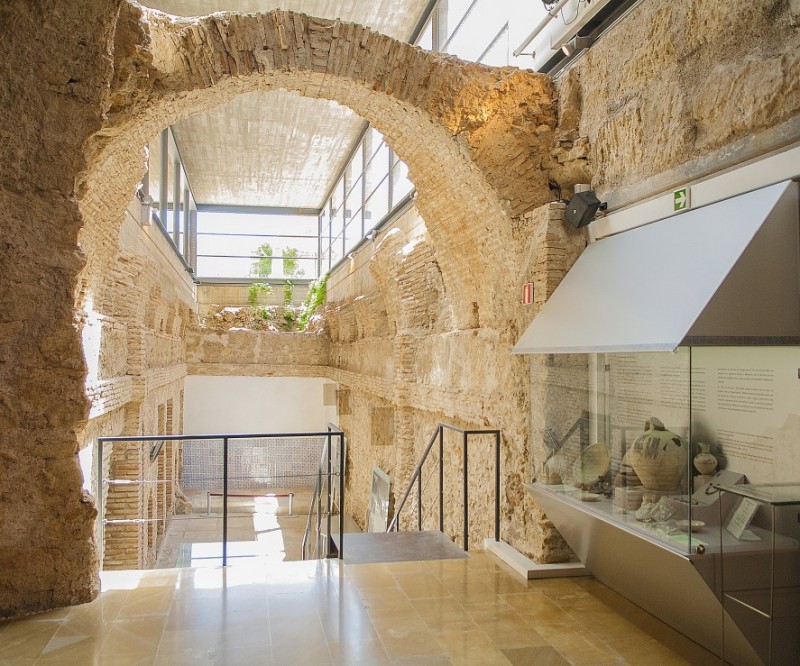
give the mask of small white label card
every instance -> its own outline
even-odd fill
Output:
[[[742,498],[733,513],[726,526],[727,530],[738,539],[743,539],[746,530],[759,507],[759,502],[751,498]]]

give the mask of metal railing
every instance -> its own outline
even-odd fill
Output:
[[[451,425],[440,423],[432,435],[411,478],[408,486],[396,508],[394,516],[386,531],[399,531],[399,521],[400,515],[415,486],[417,490],[417,529],[421,531],[423,523],[423,481],[422,470],[434,445],[438,442],[438,501],[439,531],[445,533],[444,524],[444,431],[447,430],[462,434],[463,466],[463,549],[469,551],[469,488],[468,445],[470,436],[493,436],[495,443],[495,468],[494,535],[495,541],[500,541],[500,430],[464,430]]]
[[[105,487],[118,484],[168,483],[164,480],[125,479],[121,480],[105,479],[105,447],[126,443],[148,443],[152,445],[146,456],[151,463],[155,462],[163,452],[163,445],[167,442],[180,442],[219,441],[222,448],[222,490],[221,494],[223,502],[222,521],[222,566],[228,566],[228,527],[229,507],[228,498],[236,493],[230,493],[230,445],[241,440],[308,438],[324,438],[324,449],[327,453],[328,489],[332,488],[330,477],[332,466],[330,455],[332,440],[338,439],[341,453],[338,470],[344,470],[344,433],[336,426],[329,424],[327,431],[317,432],[285,433],[242,433],[183,435],[129,436],[101,437],[97,439],[97,457],[96,461],[98,522],[98,540],[100,545],[102,562],[105,543],[105,524],[110,522],[117,523],[149,523],[159,519],[146,519],[138,517],[133,519],[120,519],[109,521],[105,519]],[[343,506],[345,489],[344,474],[338,474],[339,505]],[[329,524],[332,499],[330,491],[328,501],[328,518]],[[180,479],[172,479],[172,483],[180,484]],[[319,470],[314,474],[319,484]],[[342,546],[337,550],[341,558]],[[340,543],[342,541],[340,524]],[[301,474],[293,476],[309,476]]]
[[[331,435],[326,441],[320,459],[317,475],[301,545],[301,555],[303,560],[334,557],[343,558],[344,540],[343,536],[344,522],[343,514],[344,502],[344,469],[346,456],[344,435],[342,431],[329,424],[329,429],[334,428]],[[332,516],[338,513],[339,524],[338,528],[339,538],[338,543],[334,550],[331,529]],[[338,497],[335,493],[334,479],[338,480]],[[326,524],[324,532],[322,526],[323,518]],[[315,539],[311,539],[313,526]]]

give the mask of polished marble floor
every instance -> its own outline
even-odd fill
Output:
[[[712,655],[590,578],[525,581],[487,554],[473,553],[468,559],[374,564],[342,564],[337,561],[280,562],[244,561],[224,569],[217,567],[102,573],[103,594],[92,603],[0,624],[0,666],[58,665],[93,666],[237,664],[289,666],[474,664],[489,665],[629,664],[638,665],[719,663]]]

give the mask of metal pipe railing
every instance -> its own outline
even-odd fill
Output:
[[[401,511],[411,492],[422,467],[440,431],[441,425],[439,425],[431,438],[422,455],[420,460],[413,473],[408,487],[405,492],[395,511],[395,515],[387,528],[387,533],[397,529],[397,522]]]
[[[501,434],[500,430],[466,430],[447,424],[439,423],[436,428],[417,465],[406,490],[396,508],[395,513],[386,531],[398,531],[400,515],[416,484],[417,490],[417,522],[418,530],[422,531],[422,518],[423,514],[422,501],[423,497],[422,470],[434,445],[438,439],[439,448],[439,495],[438,499],[439,511],[439,531],[444,532],[444,429],[462,434],[463,475],[462,479],[463,497],[463,549],[469,551],[469,437],[479,435],[493,435],[495,445],[494,460],[495,464],[494,540],[500,542],[500,489],[501,463],[500,452]]]
[[[223,472],[222,565],[227,566],[229,471],[229,456],[230,440],[249,439],[272,439],[298,437],[324,437],[327,443],[328,509],[328,535],[330,539],[330,514],[332,507],[332,486],[330,482],[331,466],[331,438],[338,437],[340,442],[339,481],[340,525],[340,542],[338,556],[342,558],[343,546],[343,521],[340,516],[343,509],[345,488],[344,477],[344,432],[336,426],[329,424],[327,430],[323,432],[261,433],[238,433],[185,435],[146,435],[103,437],[97,438],[97,479],[98,535],[100,546],[100,558],[102,567],[105,534],[104,525],[104,466],[103,461],[104,445],[128,442],[156,442],[179,441],[222,440],[223,452]],[[312,498],[312,510],[314,501]]]

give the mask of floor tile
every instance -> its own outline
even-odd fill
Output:
[[[569,666],[570,663],[551,646],[535,646],[533,647],[517,648],[507,649],[503,650],[503,654],[513,666]],[[643,664],[647,662],[640,662]]]
[[[102,645],[101,653],[103,657],[133,653],[147,653],[154,657],[163,633],[165,625],[165,618],[157,616],[128,619],[118,619],[112,627]]]
[[[430,630],[436,632],[452,631],[457,630],[466,631],[477,628],[476,623],[461,603],[452,597],[429,599],[416,599],[411,602],[420,617]]]
[[[329,648],[334,666],[388,666],[391,662],[382,642],[376,638],[352,642],[345,642],[333,641],[329,643]]]
[[[104,666],[152,665],[165,666],[242,664],[272,666],[383,666],[510,665],[543,666],[633,664],[662,665],[719,663],[708,652],[591,578],[527,581],[514,576],[487,554],[473,552],[467,560],[437,560],[343,565],[335,560],[291,562],[246,559],[224,569],[218,566],[136,572],[103,572],[101,598],[86,604],[0,625],[0,666]],[[239,521],[269,529],[274,519],[249,516]],[[194,539],[188,525],[179,538]]]
[[[432,632],[426,629],[421,630],[388,629],[378,634],[390,658],[417,656],[430,656],[444,654],[444,649]]]
[[[2,658],[13,663],[17,661],[34,660],[40,656],[59,628],[59,622],[38,622],[24,619],[4,622],[0,634],[0,654]]]

